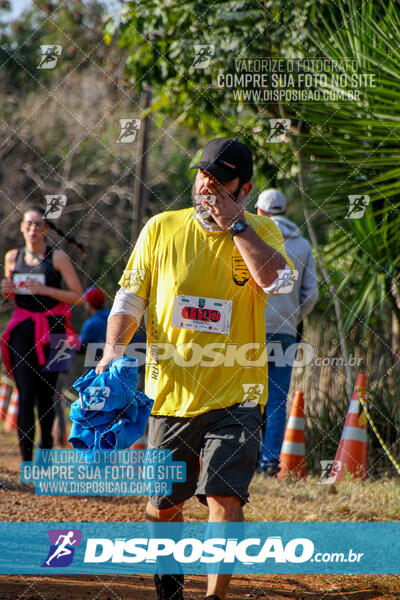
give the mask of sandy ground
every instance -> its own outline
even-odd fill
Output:
[[[39,497],[34,495],[32,485],[21,483],[19,479],[19,457],[14,434],[0,434],[0,521],[52,521],[59,522],[90,521],[107,522],[144,521],[145,500],[139,497],[117,498],[97,497],[85,498],[63,497]],[[340,575],[320,576],[313,575],[295,576],[268,575],[254,576],[241,575],[233,577],[228,599],[234,600],[256,599],[285,600],[289,599],[304,600],[367,600],[371,599],[400,600],[400,576],[344,576]],[[147,576],[55,576],[51,577],[31,576],[6,576],[0,576],[0,600],[62,600],[72,598],[76,600],[150,600],[155,598],[152,578]],[[185,600],[202,600],[205,595],[205,577],[195,576],[186,576],[185,587]],[[205,520],[206,510],[194,499],[188,503],[184,513],[188,520]],[[264,502],[263,512],[257,520],[264,521],[273,520],[273,512],[269,513],[268,502]]]
[[[366,576],[318,576],[314,575],[300,576],[237,576],[233,578],[228,596],[230,600],[260,599],[279,600],[295,599],[300,600],[367,600],[378,599],[392,600],[400,598],[400,583],[399,578],[387,576],[374,577]],[[0,600],[63,600],[72,598],[76,600],[155,600],[155,595],[152,577],[145,576],[65,576],[53,577],[19,576],[0,576]],[[205,577],[186,576],[185,600],[203,600],[205,595]]]

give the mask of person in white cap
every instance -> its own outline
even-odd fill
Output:
[[[287,348],[296,342],[296,330],[298,325],[314,306],[318,297],[316,269],[310,244],[302,236],[297,226],[284,216],[287,209],[286,197],[279,190],[271,188],[260,193],[256,205],[258,214],[270,217],[279,228],[284,238],[286,251],[294,266],[295,272],[295,282],[290,292],[277,296],[270,296],[265,310],[266,340],[270,347],[268,369],[268,400],[265,412],[265,429],[262,441],[259,464],[259,470],[269,476],[276,476],[280,469],[279,458],[284,436],[287,396],[289,391],[292,368],[284,356]]]

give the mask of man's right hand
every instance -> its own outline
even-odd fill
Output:
[[[100,360],[95,369],[96,374],[100,374],[104,372],[108,367],[109,363],[111,362],[112,358],[105,357],[103,356],[104,357]]]
[[[96,374],[100,374],[104,372],[108,367],[112,360],[119,358],[124,355],[125,347],[121,344],[116,345],[118,346],[113,347],[106,343],[104,349],[104,354],[102,358],[97,365],[95,369]]]

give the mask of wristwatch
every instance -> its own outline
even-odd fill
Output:
[[[234,236],[239,233],[243,232],[249,225],[246,221],[242,220],[237,220],[232,224],[230,228],[231,238],[233,239]]]

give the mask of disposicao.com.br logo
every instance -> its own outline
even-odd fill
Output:
[[[248,565],[265,563],[269,560],[280,563],[328,562],[359,562],[363,554],[354,552],[351,548],[347,554],[343,552],[325,553],[320,552],[314,553],[315,549],[313,541],[307,538],[293,538],[285,544],[280,536],[271,536],[265,539],[259,538],[246,538],[241,540],[232,538],[221,537],[209,538],[203,541],[196,538],[184,538],[177,541],[171,538],[120,538],[116,539],[102,538],[91,538],[87,541],[84,559],[84,563],[104,563],[110,561],[114,563],[155,563],[160,560],[165,564],[167,559],[182,564],[202,563],[207,564],[243,564]]]
[[[46,529],[47,536],[36,536],[37,548],[41,548],[41,559],[33,571],[43,573],[43,568],[55,568],[71,573],[117,574],[132,573],[152,574],[156,568],[165,574],[180,572],[196,574],[206,574],[210,572],[231,573],[297,573],[299,568],[308,573],[367,573],[375,568],[379,572],[385,572],[390,567],[384,562],[376,567],[372,566],[378,554],[370,549],[371,529],[370,524],[314,523],[181,523],[84,523],[77,529],[78,523],[72,523],[59,529]],[[32,572],[32,547],[24,556],[22,562],[27,568],[21,571],[21,543],[14,552],[18,552],[17,572]],[[6,572],[14,572],[11,561]],[[385,534],[392,530],[382,526]],[[357,537],[357,549],[353,546]],[[353,536],[358,530],[360,537]],[[26,540],[26,526],[23,535]],[[30,524],[31,529],[38,524]]]

